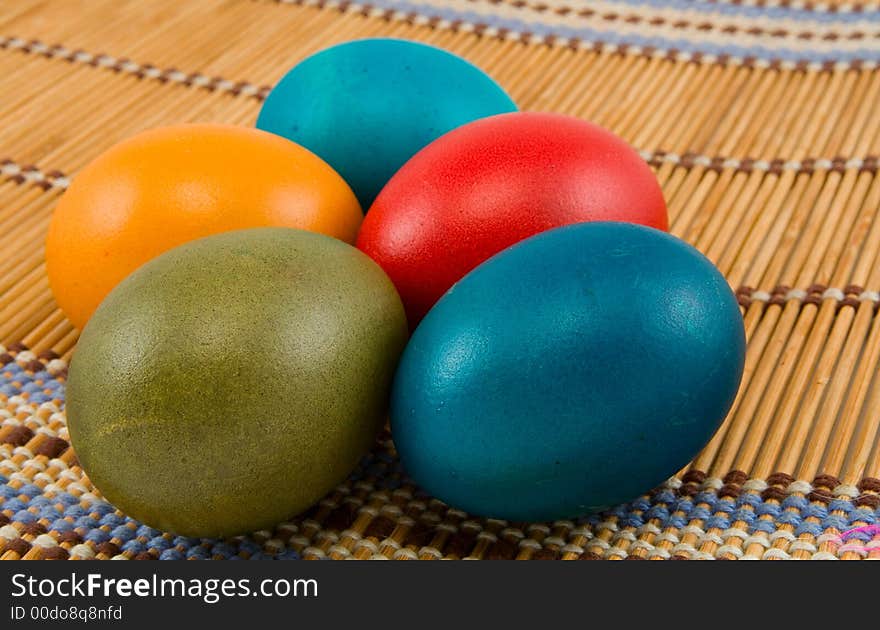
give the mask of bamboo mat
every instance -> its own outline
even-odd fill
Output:
[[[880,520],[880,316],[880,177],[880,4],[773,0],[630,0],[582,3],[571,0],[453,0],[352,2],[220,0],[78,1],[20,0],[0,8],[0,365],[0,558],[389,558],[806,558],[880,559],[880,533],[869,527]],[[267,531],[226,541],[175,538],[126,519],[100,498],[83,474],[68,443],[63,413],[63,381],[78,334],[53,303],[44,272],[43,243],[48,217],[70,177],[108,146],[145,128],[193,120],[252,125],[269,87],[303,57],[333,43],[369,36],[408,37],[451,49],[492,73],[523,109],[563,112],[597,122],[629,140],[654,167],[670,206],[671,232],[697,246],[719,266],[740,298],[749,342],[743,386],[727,421],[691,467],[655,491],[613,511],[574,522],[535,524],[473,519],[419,492],[402,473],[387,435],[351,478],[306,515]]]

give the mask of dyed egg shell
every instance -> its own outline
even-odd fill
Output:
[[[71,363],[67,388],[67,411],[71,441],[88,476],[110,502],[132,517],[157,528],[189,536],[226,536],[270,527],[308,507],[345,478],[370,446],[385,420],[392,377],[407,334],[403,308],[391,282],[369,258],[341,241],[309,232],[280,228],[261,228],[216,235],[180,246],[147,263],[117,286],[98,309],[83,332]]]
[[[353,243],[363,215],[351,189],[335,171],[313,153],[285,139],[253,129],[221,125],[184,125],[151,130],[134,136],[109,149],[82,170],[59,201],[51,220],[45,247],[49,283],[59,305],[73,324],[80,329],[114,286],[143,263],[180,244],[212,234],[251,227],[277,226],[307,229]]]
[[[417,151],[444,133],[478,118],[517,110],[510,97],[483,71],[461,58],[444,50],[412,41],[392,39],[364,39],[333,46],[305,59],[290,70],[268,95],[257,120],[257,127],[291,139],[321,156],[345,178],[366,210],[384,184]]]
[[[585,221],[627,221],[666,230],[667,212],[661,189],[651,169],[629,145],[608,131],[581,120],[555,114],[513,113],[476,121],[447,134],[416,154],[386,185],[366,216],[356,244],[382,266],[399,289],[412,329],[452,284],[489,257],[524,238],[554,227]]]
[[[427,315],[410,340],[397,371],[392,398],[392,431],[405,470],[427,491],[453,506],[475,514],[514,520],[549,520],[580,516],[632,499],[656,486],[685,466],[709,440],[730,408],[741,379],[745,347],[744,328],[738,305],[724,278],[707,259],[689,245],[661,231],[631,224],[602,222],[563,227],[532,237],[491,258],[456,284]]]

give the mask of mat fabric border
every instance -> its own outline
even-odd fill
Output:
[[[810,483],[779,473],[765,480],[748,479],[744,472],[732,471],[719,480],[694,469],[630,503],[581,520],[531,524],[472,518],[420,492],[405,476],[386,433],[349,479],[305,515],[270,530],[228,540],[191,539],[164,533],[125,517],[102,498],[85,476],[69,444],[63,409],[66,364],[50,351],[37,356],[19,344],[0,351],[0,516],[0,559],[263,559],[334,558],[431,559],[468,557],[494,559],[855,559],[880,557],[880,479],[867,478],[852,486],[823,474]]]
[[[480,36],[578,48],[584,48],[689,61],[794,69],[826,69],[831,65],[842,67],[876,67],[880,61],[880,12],[871,10],[858,12],[800,12],[771,8],[733,14],[704,10],[697,16],[693,8],[671,7],[656,8],[646,4],[636,7],[624,2],[597,2],[588,6],[522,2],[512,4],[487,0],[365,0],[272,0],[281,4],[315,7],[409,22],[444,29],[472,32]]]

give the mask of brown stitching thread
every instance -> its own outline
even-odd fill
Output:
[[[781,306],[792,300],[820,306],[825,299],[836,299],[838,309],[846,307],[859,308],[863,302],[873,303],[874,311],[880,309],[880,292],[869,290],[859,285],[853,284],[846,285],[843,289],[830,288],[822,284],[813,284],[805,290],[797,290],[784,285],[778,285],[768,292],[743,285],[736,289],[735,294],[737,301],[743,308],[748,309],[755,302]],[[22,166],[10,159],[0,160],[0,175],[17,184],[32,183],[46,190],[55,189],[64,191],[69,186],[69,178],[58,170],[44,172],[34,165]],[[667,159],[670,154],[659,151],[652,155]],[[647,161],[653,164],[655,160],[653,156]],[[686,154],[689,160],[693,158],[693,154]],[[753,162],[749,168],[754,168]]]
[[[53,189],[65,190],[69,184],[69,180],[61,171],[53,170],[45,173],[34,165],[22,166],[10,159],[0,160],[0,176],[4,176],[15,183],[20,185],[27,183],[32,183],[46,190]]]
[[[875,175],[878,167],[878,156],[869,156],[862,158],[809,158],[799,161],[785,161],[780,158],[769,160],[726,158],[719,156],[712,157],[689,152],[680,155],[662,150],[638,152],[647,163],[656,168],[665,163],[670,163],[687,169],[701,167],[718,172],[728,169],[746,173],[763,172],[779,175],[784,170],[792,170],[797,173],[813,174],[817,169],[838,172],[853,169]],[[69,177],[59,170],[44,172],[35,165],[23,166],[9,158],[0,160],[0,175],[17,184],[31,183],[46,190],[54,189],[65,190],[69,184]],[[223,89],[235,95],[243,94],[244,86],[251,85],[245,82],[233,83],[216,76],[204,85],[211,90]],[[251,96],[264,98],[272,88],[267,86]],[[171,75],[180,71],[171,69],[165,73]],[[749,296],[743,295],[744,299],[752,300]],[[780,292],[774,291],[774,298]]]
[[[782,306],[792,301],[819,306],[825,301],[831,299],[835,300],[838,311],[846,306],[857,309],[864,303],[871,304],[875,312],[880,310],[880,291],[872,291],[855,284],[848,285],[842,290],[820,284],[813,284],[805,290],[792,289],[783,285],[779,285],[770,292],[758,290],[748,286],[741,286],[735,292],[736,299],[743,308],[747,309],[756,302],[772,305]]]
[[[664,161],[689,168],[695,166],[699,166],[720,172],[725,169],[732,169],[738,172],[750,173],[756,171],[778,174],[785,170],[792,170],[798,173],[811,174],[817,170],[822,170],[842,172],[851,169],[876,174],[878,166],[878,157],[871,155],[861,158],[847,158],[839,156],[831,158],[806,158],[802,160],[786,160],[779,158],[769,160],[752,158],[726,158],[718,156],[711,157],[688,152],[680,155],[658,149],[652,153],[644,151],[639,152],[651,166],[659,167]]]
[[[59,44],[49,46],[37,40],[27,41],[21,38],[0,36],[0,49],[64,60],[72,63],[77,62],[96,68],[107,69],[114,73],[129,73],[140,79],[150,79],[163,83],[178,83],[189,87],[230,93],[235,96],[245,96],[262,102],[266,97],[272,86],[258,86],[246,81],[235,82],[219,77],[209,77],[199,72],[187,73],[174,68],[161,69],[151,64],[140,64],[124,57],[118,58],[103,53],[95,54],[80,50],[71,50]]]

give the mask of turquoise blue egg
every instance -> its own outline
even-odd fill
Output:
[[[735,297],[717,269],[693,247],[662,231],[625,223],[585,223],[550,230],[516,244],[486,261],[453,286],[426,316],[411,338],[396,373],[391,411],[393,437],[406,472],[427,491],[450,505],[474,514],[513,520],[546,520],[577,517],[628,501],[660,484],[687,464],[709,440],[729,411],[742,377],[745,349],[743,321]]]
[[[364,39],[333,46],[305,59],[290,70],[268,95],[257,120],[257,128],[283,136],[311,150],[335,168],[350,185],[365,211],[390,177],[416,152],[446,132],[476,119],[517,110],[515,104],[499,85],[480,69],[461,58],[441,49],[412,41],[392,39]]]

